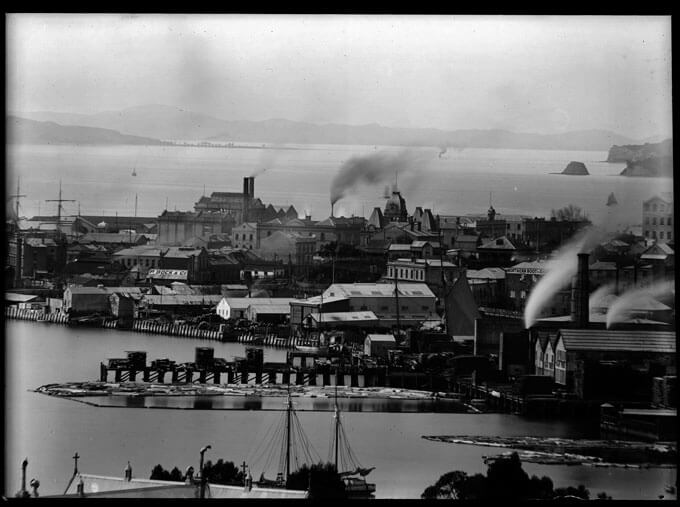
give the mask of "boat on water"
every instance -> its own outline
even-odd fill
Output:
[[[136,170],[137,169],[133,168],[132,174],[133,178],[135,176],[137,176]]]
[[[278,447],[281,451],[278,462],[279,470],[275,479],[267,479],[263,471],[259,479],[254,483],[260,487],[279,488],[286,488],[289,479],[294,470],[291,466],[300,464],[301,458],[309,465],[321,461],[315,458],[316,453],[305,435],[293,405],[293,395],[288,391],[286,408],[283,418],[284,424],[273,430],[274,437],[283,435],[282,445],[273,438],[268,447],[273,450]],[[329,462],[334,465],[344,485],[346,494],[348,499],[372,499],[376,490],[375,484],[367,482],[365,478],[375,467],[366,468],[362,467],[350,446],[341,418],[341,414],[337,401],[337,388],[336,391],[332,442],[329,452]],[[269,452],[269,459],[273,458],[273,453]],[[266,462],[265,467],[270,463]]]

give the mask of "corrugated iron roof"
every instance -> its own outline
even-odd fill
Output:
[[[395,343],[396,341],[393,335],[389,334],[368,334],[367,337],[368,338],[373,342],[384,342]]]
[[[333,312],[318,314],[320,313],[311,313],[310,315],[312,319],[318,322],[345,322],[368,321],[377,321],[378,317],[371,311],[354,311],[352,312]]]
[[[559,334],[567,350],[601,350],[666,353],[676,353],[676,335],[674,331],[635,331],[613,330],[579,329],[559,329]]]

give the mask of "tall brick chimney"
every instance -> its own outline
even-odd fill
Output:
[[[586,328],[589,324],[589,265],[588,261],[589,253],[578,253],[578,270],[576,275],[572,280],[571,303],[571,320],[577,328]]]
[[[243,198],[242,221],[246,223],[249,219],[249,210],[252,201],[254,197],[254,177],[250,176],[243,179]]]

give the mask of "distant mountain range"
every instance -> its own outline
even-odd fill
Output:
[[[549,135],[518,133],[498,129],[484,130],[452,130],[386,127],[376,124],[355,126],[336,124],[317,124],[278,119],[260,121],[226,120],[169,106],[152,105],[90,114],[82,114],[47,112],[11,112],[13,116],[41,122],[51,122],[63,126],[76,126],[111,130],[122,136],[137,136],[149,139],[149,144],[158,144],[159,140],[221,141],[272,143],[421,146],[470,148],[499,148],[573,150],[608,150],[612,145],[632,144],[637,141],[607,130],[576,131]]]
[[[51,121],[37,121],[8,115],[6,119],[6,144],[72,144],[95,145],[118,145],[122,144],[143,145],[159,145],[164,143],[157,139],[122,134],[114,130],[108,129],[83,126],[67,126],[58,124]]]

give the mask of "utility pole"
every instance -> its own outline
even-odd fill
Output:
[[[398,286],[398,268],[395,267],[395,275],[394,279],[395,285],[395,298],[396,308],[397,330],[397,340],[398,342],[401,336],[400,333],[400,315],[399,306],[398,291],[399,293]]]
[[[200,450],[200,463],[199,467],[200,473],[200,497],[201,499],[205,498],[205,486],[206,482],[205,477],[203,466],[204,460],[204,455],[207,450],[211,449],[211,445],[207,445]]]
[[[290,395],[290,384],[288,384],[287,412],[287,420],[286,429],[287,433],[286,440],[286,464],[285,475],[286,483],[287,485],[290,473],[290,459],[291,437],[291,421],[292,401]]]
[[[137,211],[138,197],[136,193],[135,195],[135,205],[134,216],[136,219],[137,215]]]
[[[61,223],[61,219],[62,203],[65,202],[77,202],[73,200],[62,199],[62,184],[60,179],[59,192],[59,198],[55,200],[46,200],[46,202],[58,202],[57,213],[57,223],[56,225],[58,234],[61,234],[61,230],[60,227]]]

